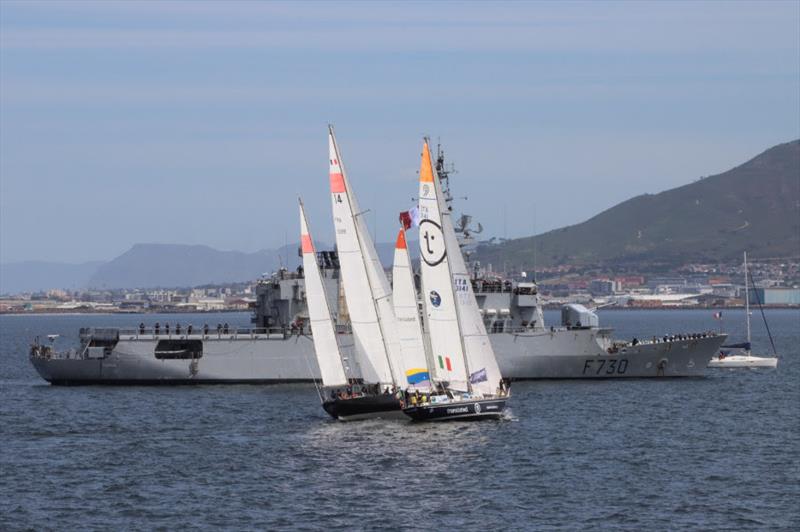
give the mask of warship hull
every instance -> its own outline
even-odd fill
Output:
[[[621,378],[690,377],[702,377],[709,362],[727,337],[723,335],[639,343],[618,348],[601,330],[584,329],[549,332],[541,332],[517,334],[495,334],[490,336],[503,376],[512,380],[549,379],[598,379]]]
[[[165,358],[157,353],[157,347],[164,336],[140,335],[121,336],[115,346],[103,358],[93,358],[72,354],[62,354],[51,356],[30,356],[31,362],[42,378],[53,384],[64,385],[108,384],[115,385],[133,384],[137,385],[210,384],[271,384],[301,382],[311,382],[319,373],[311,338],[307,336],[294,336],[271,338],[266,335],[211,336],[195,335],[180,337],[201,341],[202,355],[194,358]]]
[[[93,358],[77,355],[30,356],[31,362],[41,377],[52,384],[65,385],[108,384],[116,385],[187,384],[257,384],[307,382],[320,378],[311,336],[296,335],[273,337],[269,335],[193,335],[180,338],[202,342],[202,354],[194,358],[165,358],[156,351],[162,337],[151,335],[120,335],[116,343],[103,357]],[[527,333],[497,333],[489,335],[502,375],[510,380],[687,377],[700,377],[726,337],[721,335],[661,342],[652,342],[616,348],[603,329],[558,330]],[[339,335],[345,356],[349,356],[352,349],[352,336]]]

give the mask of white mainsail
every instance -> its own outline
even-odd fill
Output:
[[[459,246],[449,211],[445,206],[438,177],[433,168],[427,139],[424,144],[420,172],[420,188],[419,192],[421,268],[423,283],[423,293],[430,332],[432,354],[437,380],[449,381],[451,388],[469,390],[485,396],[495,394],[500,381],[501,376],[473,291],[469,274]]]
[[[308,225],[302,201],[300,201],[301,247],[305,277],[305,286],[309,317],[316,356],[324,386],[342,386],[347,384],[341,351],[337,341],[334,325],[315,251]]]
[[[417,297],[405,235],[405,230],[401,228],[396,241],[392,276],[393,282],[393,302],[401,351],[405,382],[411,387],[419,389],[425,389],[430,388],[431,383],[426,356],[419,313],[417,305]]]
[[[365,381],[402,385],[399,346],[389,284],[346,174],[335,139],[333,128],[329,125],[329,153],[332,206],[341,276],[352,327],[356,351]]]

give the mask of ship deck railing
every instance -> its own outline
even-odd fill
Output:
[[[102,329],[86,328],[80,329],[80,337],[87,339],[143,340],[164,339],[197,339],[202,340],[225,339],[284,339],[296,336],[310,336],[310,330],[309,326],[301,327],[288,327],[258,328],[230,327],[226,328],[209,328],[206,332],[203,328],[192,327],[190,332],[185,326],[178,330],[172,327],[168,331],[164,328],[156,329],[152,327],[138,328]],[[352,332],[349,326],[337,326],[337,333],[346,334]]]
[[[556,326],[548,326],[544,327],[538,326],[534,327],[530,326],[509,326],[494,328],[491,324],[487,324],[486,329],[489,334],[503,333],[518,334],[528,334],[541,335],[561,332],[583,330],[591,330],[600,335],[610,334],[613,330],[612,328],[598,327],[578,327]]]
[[[714,331],[703,331],[705,332],[693,333],[685,333],[656,336],[645,338],[635,338],[630,341],[619,341],[615,342],[616,345],[628,347],[638,345],[648,345],[668,343],[691,340],[698,340],[708,338],[718,337],[721,333]]]

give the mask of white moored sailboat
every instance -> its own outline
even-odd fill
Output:
[[[728,354],[722,351],[708,363],[708,367],[719,368],[749,368],[760,367],[773,368],[777,367],[778,358],[772,338],[760,300],[757,300],[769,336],[773,351],[776,356],[772,357],[763,357],[753,356],[751,350],[751,332],[749,298],[750,286],[752,286],[754,294],[758,297],[752,277],[748,275],[747,256],[745,251],[744,256],[745,288],[745,305],[747,340],[745,343],[725,345],[721,348],[738,349],[742,354]],[[748,276],[750,280],[750,284],[748,284]]]
[[[404,412],[414,420],[423,421],[492,418],[500,417],[505,408],[508,390],[501,376],[473,291],[470,277],[456,237],[449,210],[445,208],[438,177],[433,169],[427,138],[423,147],[420,174],[419,207],[420,215],[420,240],[422,291],[431,349],[430,366],[438,393],[429,395],[410,394]]]

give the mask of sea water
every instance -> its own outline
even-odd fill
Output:
[[[507,421],[433,424],[375,420],[349,423],[333,422],[321,408],[314,385],[134,387],[56,387],[40,379],[27,359],[27,346],[34,336],[58,333],[61,347],[76,345],[78,327],[176,323],[248,325],[248,314],[0,316],[0,529],[253,529],[526,529],[530,528],[699,529],[800,529],[800,311],[767,310],[767,317],[781,359],[777,370],[707,370],[705,378],[514,382]],[[711,311],[600,311],[601,322],[623,339],[716,329]],[[744,311],[723,311],[722,325],[734,341],[744,340]],[[772,350],[757,309],[753,316],[753,352],[767,355]],[[548,323],[557,323],[558,313],[547,312]]]

